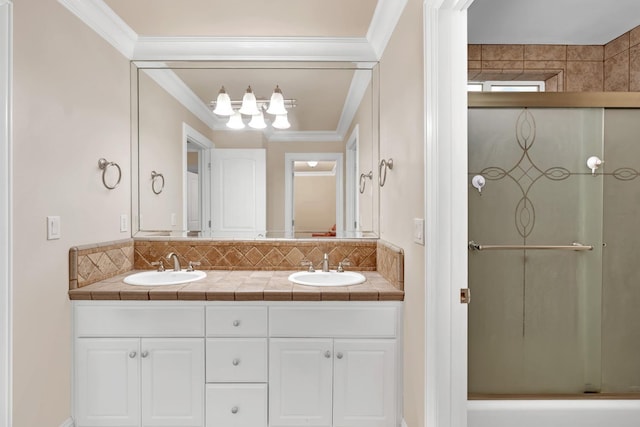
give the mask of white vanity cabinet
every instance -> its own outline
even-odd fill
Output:
[[[268,308],[265,304],[245,306],[240,303],[232,305],[211,303],[206,308],[206,427],[267,427],[267,381],[268,359],[267,318]]]
[[[149,307],[119,302],[119,306],[99,304],[95,305],[77,304],[74,310],[75,342],[74,399],[77,427],[202,427],[204,423],[204,307],[172,307],[165,305],[156,305]],[[171,327],[165,328],[167,322],[172,323]]]
[[[270,310],[269,411],[269,427],[311,426],[326,427],[395,427],[399,425],[398,408],[398,382],[399,370],[396,339],[398,324],[398,313],[391,307],[367,307],[354,305],[353,307],[277,307]]]

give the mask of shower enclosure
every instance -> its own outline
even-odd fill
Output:
[[[469,307],[469,360],[468,387],[470,399],[585,399],[603,397],[618,399],[640,399],[640,109],[591,107],[573,108],[547,108],[515,106],[512,102],[510,107],[474,107],[469,109],[469,284],[473,299]]]

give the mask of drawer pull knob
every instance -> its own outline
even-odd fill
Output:
[[[236,359],[238,358],[234,359],[233,359],[232,363],[234,366],[238,366],[240,363],[240,359]]]
[[[237,414],[239,410],[240,409],[236,406],[235,406],[231,408],[231,413],[233,414]]]
[[[234,320],[233,322],[233,326],[236,327],[238,327],[240,324],[240,320]]]
[[[141,353],[141,357],[144,358],[146,358],[148,355],[149,354],[148,351],[144,351]]]
[[[330,351],[326,351],[324,354],[325,358],[329,358],[331,357],[331,353]]]
[[[129,353],[129,357],[131,358],[135,358],[137,354],[137,352],[135,351],[133,351]]]
[[[338,359],[342,359],[343,357],[343,353],[339,352],[338,352],[336,356]]]

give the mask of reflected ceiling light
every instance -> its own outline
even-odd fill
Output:
[[[243,97],[242,105],[239,111],[241,114],[253,116],[259,114],[259,111],[256,98],[250,86],[249,85]]]
[[[222,116],[230,116],[234,114],[234,111],[232,107],[231,100],[223,85],[218,94],[216,102],[216,108],[212,111],[216,114]]]
[[[291,127],[287,114],[289,108],[295,108],[297,104],[295,99],[284,99],[282,91],[277,84],[270,99],[262,98],[256,98],[252,88],[248,86],[242,100],[231,100],[223,85],[218,94],[216,101],[211,101],[210,106],[215,115],[230,117],[227,126],[234,129],[242,129],[244,125],[242,120],[242,116],[252,116],[248,125],[252,128],[257,129],[265,129],[270,121],[265,121],[264,112],[274,116],[272,126],[277,129],[287,129]],[[241,117],[233,117],[235,113]]]
[[[245,127],[244,123],[242,120],[242,116],[240,112],[238,111],[234,111],[233,115],[230,116],[229,120],[226,125],[228,127],[232,129],[238,129],[236,130],[242,129]]]
[[[287,118],[287,114],[282,114],[284,115],[276,115],[276,117],[272,124],[273,127],[277,129],[287,129],[291,126]]]
[[[288,113],[285,107],[285,103],[283,95],[281,90],[277,84],[273,92],[270,99],[269,106],[266,112],[273,115],[283,115]]]
[[[265,123],[264,116],[262,112],[258,112],[260,113],[256,115],[253,115],[251,120],[248,124],[248,126],[254,129],[263,129],[267,127],[267,124]]]
[[[307,165],[312,168],[314,168],[318,165],[318,161],[307,161]]]

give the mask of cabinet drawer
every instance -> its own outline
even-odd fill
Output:
[[[397,307],[385,307],[346,305],[342,307],[331,307],[291,306],[271,307],[269,314],[269,322],[270,336],[277,337],[379,337],[391,338],[396,336],[397,332]]]
[[[177,304],[131,305],[121,304],[117,306],[83,305],[75,306],[75,317],[74,321],[77,337],[204,337],[204,306],[181,306]]]
[[[208,384],[206,387],[206,427],[219,427],[223,426],[244,427],[267,427],[267,388],[266,384],[240,384],[236,385],[220,384]]]
[[[206,340],[206,382],[267,382],[267,338],[219,338]]]
[[[243,337],[247,336],[260,337],[265,337],[267,333],[267,307],[241,307],[207,307],[206,312],[206,332],[207,336],[233,337]]]

